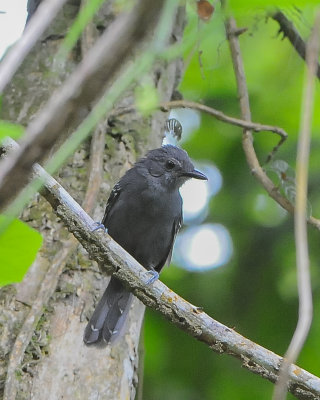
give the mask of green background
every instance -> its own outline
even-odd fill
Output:
[[[297,321],[298,309],[293,218],[287,215],[283,218],[278,206],[251,175],[241,145],[241,129],[218,121],[202,113],[200,127],[182,144],[194,160],[209,161],[218,167],[223,177],[222,190],[210,200],[210,212],[205,222],[220,223],[227,227],[232,237],[234,252],[228,264],[207,272],[188,272],[171,264],[162,274],[162,281],[193,304],[202,307],[209,315],[263,346],[281,355],[285,352],[290,341]],[[271,399],[273,384],[243,369],[239,361],[226,355],[218,355],[173,326],[155,313],[148,310],[145,327],[145,355],[144,399],[160,400],[237,399]],[[288,132],[289,138],[276,154],[276,159],[285,160],[291,168],[295,168],[297,137],[299,129],[305,65],[288,41],[278,34],[279,25],[270,18],[266,18],[266,9],[243,1],[245,7],[239,7],[236,16],[238,27],[248,27],[247,32],[239,37],[248,85],[253,121],[282,127]],[[218,109],[229,115],[240,117],[234,74],[221,11],[218,4],[209,24],[199,23],[194,6],[190,3],[188,10],[188,24],[184,35],[200,35],[203,28],[207,30],[194,52],[185,54],[185,61],[189,62],[180,89],[185,99],[198,101]],[[309,226],[309,242],[314,302],[314,318],[310,334],[298,361],[298,365],[320,376],[320,346],[319,245],[320,233]],[[312,145],[310,158],[309,199],[314,217],[320,214],[319,179],[320,122],[319,103],[319,85],[317,81],[315,110],[312,132]],[[313,22],[314,8],[309,4],[298,10],[291,5],[282,10],[295,24],[304,38],[308,37]],[[254,133],[256,149],[261,165],[279,138],[271,132]],[[200,67],[198,50],[202,50]],[[269,177],[277,182],[275,173]]]

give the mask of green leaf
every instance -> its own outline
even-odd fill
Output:
[[[20,282],[23,278],[28,269],[34,260],[43,240],[41,235],[35,230],[24,223],[16,219],[14,220],[0,236],[0,253],[1,257],[0,278],[0,286],[1,286],[16,282]],[[0,218],[0,222],[7,218],[1,214]]]
[[[14,139],[21,137],[24,132],[25,128],[23,126],[6,121],[2,120],[0,120],[0,143],[2,142],[3,138],[8,136]]]

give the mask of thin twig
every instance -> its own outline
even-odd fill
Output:
[[[61,186],[37,164],[34,168],[36,175],[44,180],[45,184],[42,194],[50,203],[56,213],[88,252],[91,258],[96,261],[106,273],[113,274],[147,306],[159,312],[176,326],[207,345],[210,349],[220,354],[228,354],[240,360],[245,368],[267,380],[275,383],[282,358],[274,353],[251,341],[236,332],[232,329],[214,320],[199,308],[191,304],[167,287],[159,280],[151,285],[144,284],[149,277],[147,271],[131,256],[114,241],[110,236],[98,231],[93,232],[94,222],[89,216]],[[290,366],[289,389],[291,393],[300,399],[318,400],[320,396],[320,379],[297,366]]]
[[[266,164],[270,161],[278,150],[280,146],[284,143],[288,136],[284,129],[279,127],[262,124],[244,120],[228,116],[221,111],[215,109],[211,107],[195,102],[184,100],[176,100],[160,105],[165,110],[181,107],[182,108],[188,108],[193,109],[204,112],[210,115],[223,122],[244,128],[255,132],[266,131],[274,132],[280,136],[280,139],[278,143],[271,151],[268,155],[266,159]]]
[[[1,94],[10,81],[21,64],[30,51],[46,29],[54,19],[66,0],[43,0],[39,6],[35,14],[28,24],[22,36],[18,41],[8,52],[0,64],[0,92]]]
[[[299,296],[299,315],[297,325],[293,336],[285,356],[280,370],[278,383],[276,384],[273,396],[273,400],[283,400],[286,398],[288,374],[289,366],[296,361],[301,351],[309,332],[312,320],[313,309],[311,281],[310,276],[308,247],[307,228],[306,219],[308,175],[308,170],[311,130],[314,102],[315,77],[318,69],[319,40],[320,30],[320,12],[318,12],[312,32],[306,48],[306,58],[307,68],[305,81],[301,115],[301,121],[300,132],[297,151],[296,184],[295,219],[295,236],[298,290]]]
[[[280,26],[279,33],[282,33],[288,39],[299,55],[306,62],[306,44],[295,27],[292,21],[291,21],[279,10],[278,10],[270,14],[271,18],[278,22],[279,26]],[[316,74],[319,80],[320,78],[320,66],[317,61],[316,68]]]
[[[229,116],[225,114],[221,111],[205,105],[195,102],[184,100],[176,100],[161,104],[161,109],[167,110],[177,108],[188,108],[204,112],[210,115],[223,122],[234,125],[257,132],[264,131],[268,131],[273,132],[279,135],[282,140],[286,140],[288,136],[284,129],[279,127],[262,124],[244,120]]]
[[[267,175],[261,166],[257,157],[253,144],[253,139],[252,132],[246,128],[243,134],[242,141],[243,147],[247,161],[252,174],[274,200],[286,210],[292,214],[294,213],[294,208],[290,201],[281,195],[278,189]],[[237,32],[237,28],[235,20],[233,18],[229,18],[226,22],[226,31],[229,41],[235,74],[237,82],[238,93],[240,104],[242,118],[245,120],[251,121],[251,116],[247,89],[241,52],[238,37],[238,36],[232,32]],[[313,217],[309,217],[308,222],[320,231],[320,220]]]

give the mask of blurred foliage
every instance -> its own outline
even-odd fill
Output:
[[[154,86],[154,85],[150,77],[145,77],[135,89],[135,104],[139,112],[144,115],[148,115],[154,110],[158,107],[159,103],[158,93]]]
[[[298,310],[293,219],[273,202],[251,175],[242,149],[240,128],[222,123],[202,113],[200,128],[187,138],[183,145],[193,159],[214,162],[223,176],[223,187],[210,203],[210,212],[205,222],[220,223],[227,227],[233,239],[234,255],[228,264],[205,273],[187,272],[174,266],[164,270],[162,277],[166,284],[193,304],[203,307],[208,314],[252,340],[281,355],[286,351],[297,321]],[[146,357],[143,399],[161,400],[236,399],[271,399],[273,384],[243,369],[239,361],[225,355],[218,355],[148,310],[145,328]],[[297,137],[300,121],[301,96],[303,88],[304,63],[287,40],[278,35],[279,25],[266,15],[265,1],[233,2],[238,5],[236,15],[238,27],[247,27],[247,31],[239,37],[249,90],[253,121],[280,126],[288,132],[289,138],[276,155],[276,159],[284,160],[291,169],[295,167]],[[188,21],[185,32],[186,41],[191,35],[202,37],[193,51],[184,55],[186,67],[180,89],[185,99],[203,102],[232,116],[240,116],[234,74],[224,28],[223,15],[217,2],[211,20],[206,24],[198,20],[195,3],[189,2]],[[320,306],[319,231],[309,228],[309,241],[314,301],[314,319],[309,337],[297,364],[316,375],[320,375],[319,351],[320,323]],[[309,199],[314,216],[320,216],[320,197],[318,192],[320,136],[320,112],[314,114],[310,162]],[[314,11],[312,3],[299,2],[299,10],[283,0],[284,11],[306,39],[310,32]],[[278,140],[277,136],[269,132],[255,133],[255,147],[262,164]],[[319,85],[317,81],[315,111],[320,107]],[[210,33],[203,38],[200,31],[210,24]],[[271,178],[276,182],[276,173]]]
[[[12,139],[16,139],[20,138],[23,134],[25,129],[23,126],[9,122],[4,120],[0,120],[0,144],[5,137],[11,137]]]
[[[0,286],[6,285],[21,281],[29,267],[35,259],[36,255],[42,244],[42,236],[35,230],[31,228],[26,224],[17,219],[12,221],[5,231],[1,234],[0,239],[1,268],[0,271]],[[6,216],[0,215],[0,222],[7,218]]]

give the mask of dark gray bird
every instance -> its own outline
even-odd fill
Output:
[[[178,189],[190,178],[206,180],[206,176],[195,169],[187,153],[183,150],[171,145],[166,146],[149,151],[145,157],[140,159],[120,180],[114,187],[110,195],[102,222],[107,229],[109,235],[128,252],[143,266],[150,271],[152,276],[148,283],[155,281],[165,263],[170,263],[173,246],[177,233],[182,223],[182,199]],[[112,277],[110,282],[95,310],[84,332],[84,341],[86,345],[95,344],[104,345],[114,340],[119,335],[132,301],[133,296],[116,278]]]

